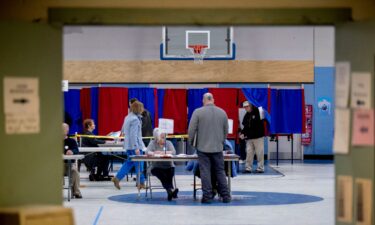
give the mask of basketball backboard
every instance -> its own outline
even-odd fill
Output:
[[[194,60],[193,50],[194,46],[200,46],[204,47],[205,54],[203,60],[231,60],[235,59],[235,45],[233,41],[233,27],[213,26],[214,27],[191,26],[164,26],[162,29],[162,43],[160,47],[160,56],[161,60]]]

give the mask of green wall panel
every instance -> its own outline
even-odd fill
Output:
[[[4,96],[3,90],[0,94],[0,172],[0,207],[15,206],[30,204],[62,204],[62,162],[61,158],[62,152],[62,93],[61,89],[62,71],[62,35],[61,28],[55,27],[45,24],[39,24],[8,22],[0,22],[0,86],[2,91],[4,77],[35,77],[39,79],[40,112],[40,133],[34,134],[18,134],[10,135],[5,133]]]

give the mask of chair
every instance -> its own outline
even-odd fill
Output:
[[[161,182],[157,179],[160,184],[158,185],[153,186],[151,181],[152,179],[150,178],[154,175],[151,174],[152,162],[147,162],[147,168],[146,172],[147,176],[146,183],[146,198],[148,195],[148,189],[150,192],[150,197],[152,200],[152,190],[155,189],[164,189],[164,188],[161,184]],[[174,187],[177,188],[175,176],[173,176],[173,179]]]

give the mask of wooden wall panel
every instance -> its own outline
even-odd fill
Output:
[[[206,61],[202,64],[194,64],[193,61],[159,61],[64,61],[64,79],[74,83],[103,83],[101,82],[122,83],[199,83],[238,82],[257,82],[274,83],[272,82],[290,83],[301,82],[306,83],[314,81],[314,65],[313,61],[247,61],[243,60],[225,61]]]

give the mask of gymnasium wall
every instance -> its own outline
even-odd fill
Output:
[[[298,88],[304,83],[306,104],[312,104],[314,108],[313,129],[313,139],[311,145],[304,147],[305,154],[332,154],[333,120],[333,111],[330,115],[321,114],[317,106],[319,101],[323,96],[333,101],[334,49],[334,28],[330,26],[270,26],[234,27],[234,41],[237,47],[236,60],[232,62],[235,66],[239,62],[249,63],[276,62],[281,64],[272,68],[272,76],[274,80],[264,81],[261,75],[256,72],[250,74],[247,68],[240,69],[252,82],[236,82],[230,72],[225,73],[225,78],[217,80],[210,79],[210,74],[228,70],[215,67],[220,64],[228,67],[228,62],[213,62],[217,64],[214,68],[203,67],[211,62],[206,61],[201,65],[194,65],[192,61],[185,61],[183,70],[190,74],[198,74],[200,84],[190,84],[186,83],[154,84],[162,81],[160,74],[165,73],[166,68],[173,69],[173,74],[166,73],[171,77],[185,77],[186,73],[181,73],[181,69],[175,66],[160,67],[160,65],[170,63],[170,61],[161,61],[159,48],[162,40],[162,27],[138,26],[127,27],[119,26],[64,26],[64,78],[71,82],[90,83],[89,86],[100,83],[100,86],[125,86],[129,87],[140,86],[145,87],[178,88],[225,87],[267,87],[267,83],[272,83],[272,87],[284,87],[292,82],[297,84],[291,85]],[[148,76],[144,84],[132,83],[134,80],[123,79],[132,64],[139,64],[139,66],[133,67],[130,79],[139,79],[139,76]],[[290,63],[299,63],[309,70],[306,74],[294,68]],[[288,79],[283,80],[279,73],[281,65],[289,65],[285,71]],[[279,150],[290,152],[290,144],[282,142]],[[294,149],[299,150],[300,146],[297,142]],[[295,76],[291,77],[289,71],[294,71]],[[286,82],[282,84],[276,78]],[[209,75],[205,71],[211,71]],[[232,82],[231,84],[222,82]],[[117,84],[112,83],[122,82]]]

